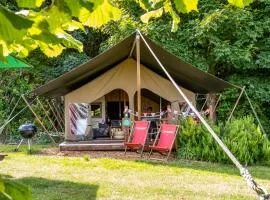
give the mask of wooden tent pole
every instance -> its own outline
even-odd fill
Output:
[[[231,119],[236,108],[239,103],[240,100],[245,90],[245,85],[241,90],[241,92],[232,110],[229,117],[228,118],[225,124],[224,128],[225,130],[225,128]]]
[[[246,96],[252,110],[254,115],[255,115],[255,117],[264,135],[265,134],[266,136],[266,133],[264,129],[258,116],[256,110],[255,112],[255,108],[253,106],[253,104],[252,104],[250,99],[245,89],[244,90],[245,96]]]
[[[213,110],[216,111],[216,109],[221,99],[222,95],[220,94],[218,99],[215,105]]]
[[[56,144],[56,143],[49,133],[49,132],[44,125],[37,114],[36,113],[26,99],[24,95],[22,95],[22,98],[32,113],[33,113],[37,120],[40,124],[44,130],[47,134],[54,144]]]
[[[56,105],[55,105],[53,101],[51,102],[54,109],[55,109],[56,113],[60,120],[63,126],[65,124],[63,118],[62,120],[61,114],[58,109]]]
[[[53,108],[48,100],[48,98],[46,101],[49,106],[49,107],[53,114],[60,127],[63,132],[64,132],[64,129],[61,122],[59,120],[54,110],[53,109]]]
[[[139,121],[141,118],[141,77],[140,60],[140,36],[137,32],[136,37],[136,51],[137,67],[137,101],[138,117],[137,115]]]
[[[52,126],[57,133],[58,133],[58,131],[54,124],[54,123],[49,116],[46,110],[43,105],[39,99],[38,97],[37,100],[37,101],[40,105],[46,116],[49,120]]]

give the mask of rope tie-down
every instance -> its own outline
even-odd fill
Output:
[[[260,200],[269,200],[270,198],[270,193],[268,193],[266,189],[258,185],[255,180],[254,180],[249,172],[246,168],[242,168],[241,172],[240,172],[242,177],[247,181],[247,185],[255,191],[259,197]]]
[[[247,169],[243,167],[239,161],[237,159],[231,152],[218,136],[206,121],[201,115],[198,110],[194,107],[187,97],[178,85],[167,71],[161,62],[155,54],[139,30],[137,30],[137,33],[142,39],[149,51],[157,62],[158,64],[179,93],[183,98],[185,101],[200,120],[205,127],[227,155],[239,170],[242,177],[246,180],[249,187],[253,189],[256,193],[260,200],[269,200],[270,198],[270,193],[265,189],[257,184]]]

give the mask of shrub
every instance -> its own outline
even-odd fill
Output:
[[[236,157],[242,162],[246,164],[252,164],[263,161],[269,158],[270,151],[269,146],[269,142],[265,135],[262,134],[258,126],[254,123],[254,119],[249,116],[233,120],[228,126],[225,131],[223,138],[222,138],[224,142]]]
[[[221,137],[220,132],[221,128],[216,126],[213,127],[214,131],[219,135],[221,139],[228,147],[240,162],[248,165],[260,162],[268,163],[267,162],[270,158],[270,144],[266,136],[261,133],[259,128],[256,126],[252,117],[243,117],[245,118],[236,119],[229,123],[225,131]],[[211,135],[205,128],[203,124],[194,122],[191,118],[181,122],[180,134],[178,134],[177,143],[177,154],[179,158],[200,160],[216,162],[221,162],[226,163],[231,162],[227,155],[223,151]]]
[[[200,123],[196,123],[193,119],[190,118],[186,120],[179,123],[181,124],[180,128],[180,134],[178,134],[177,143],[179,148],[178,149],[177,153],[179,158],[190,159],[202,160],[209,161],[218,161],[219,156],[217,155],[218,151],[215,149],[217,149],[217,145],[211,135],[205,130],[204,126]],[[218,130],[217,126],[215,129]]]

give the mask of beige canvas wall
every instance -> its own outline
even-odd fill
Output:
[[[70,140],[74,139],[70,132],[69,107],[69,103],[90,103],[102,97],[106,94],[116,89],[121,89],[125,91],[128,95],[130,108],[133,109],[134,107],[134,95],[136,92],[136,61],[133,59],[127,59],[122,62],[113,68],[97,78],[77,89],[65,95],[65,127],[66,139]],[[171,82],[155,73],[147,68],[141,64],[141,87],[149,90],[167,100],[171,102],[180,101],[184,101],[183,99],[171,83]],[[184,92],[193,103],[195,99],[195,94],[192,92],[182,88]]]

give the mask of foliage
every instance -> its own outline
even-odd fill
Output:
[[[228,126],[222,138],[224,142],[232,152],[236,155],[238,159],[246,164],[253,164],[262,161],[266,161],[270,159],[270,144],[266,136],[262,134],[258,126],[255,125],[253,118],[249,117],[244,117],[241,119],[236,119],[231,122]]]
[[[38,0],[27,1],[21,0],[17,0],[18,5],[30,10],[23,10],[20,12],[15,13],[0,5],[0,15],[1,19],[0,26],[0,59],[4,61],[4,56],[14,53],[22,57],[28,56],[30,51],[37,48],[41,49],[43,53],[49,57],[54,57],[60,55],[65,48],[74,48],[81,52],[83,49],[82,43],[74,38],[69,32],[79,29],[84,30],[84,26],[98,28],[112,20],[119,20],[121,16],[121,13],[119,9],[113,6],[109,0],[101,0],[97,1],[89,0],[86,1],[82,0],[79,1],[67,0],[62,1],[58,0],[52,1],[52,3],[38,9],[44,1]]]
[[[2,125],[7,118],[21,94],[24,94],[32,91],[41,84],[43,84],[48,81],[55,78],[85,62],[98,54],[101,41],[107,36],[100,31],[86,28],[85,31],[76,30],[72,32],[73,37],[81,41],[85,45],[84,54],[72,49],[65,49],[62,54],[56,58],[48,59],[39,49],[32,51],[26,61],[35,67],[22,70],[1,70],[0,73],[1,78],[0,83],[3,87],[0,87],[0,124]],[[12,121],[4,130],[0,137],[0,142],[12,143],[20,140],[20,136],[18,130],[19,125],[29,120],[34,121],[39,128],[40,132],[42,129],[37,121],[35,121],[32,113],[27,109]],[[42,109],[39,105],[34,102],[34,110],[44,119],[44,123],[46,124],[50,131],[53,130]],[[47,135],[42,134],[42,137],[35,137],[35,143],[42,144],[48,143],[50,141]],[[21,100],[14,114],[18,112],[26,106]],[[48,106],[44,105],[46,109],[50,110]],[[53,138],[58,142],[60,138]],[[30,102],[32,98],[28,98]],[[48,114],[52,116],[51,112]]]
[[[195,122],[192,118],[188,118],[187,120],[183,121],[180,123],[180,127],[181,127],[177,138],[177,142],[179,146],[177,151],[179,158],[190,159],[210,161],[218,162],[221,161],[221,157],[220,153],[222,153],[222,152],[218,150],[218,146],[217,144],[211,135],[205,130],[204,126],[200,123]],[[216,126],[215,128],[215,132],[219,133],[220,132]]]
[[[146,13],[141,16],[141,20],[145,23],[148,23],[151,18],[160,18],[163,14],[167,14],[171,16],[173,22],[172,23],[172,32],[176,32],[178,28],[178,26],[180,22],[180,17],[179,13],[189,13],[193,11],[198,11],[198,6],[199,0],[153,0],[136,0],[139,4],[141,8],[148,12]],[[228,0],[228,3],[232,5],[237,7],[242,8],[250,4],[255,0]]]
[[[3,200],[31,200],[32,198],[32,196],[29,188],[22,184],[16,182],[16,181],[5,178],[0,177],[0,199]]]
[[[251,165],[259,162],[266,163],[270,158],[270,144],[266,136],[261,133],[259,129],[254,123],[253,118],[249,117],[244,117],[242,118],[233,120],[226,128],[226,130],[221,136],[220,132],[220,128],[214,127],[215,132],[219,135],[222,140],[236,157],[241,162],[247,165]],[[228,157],[217,144],[216,142],[204,127],[202,124],[194,122],[191,118],[181,123],[181,128],[180,133],[177,140],[179,145],[177,152],[180,158],[202,160],[208,161],[230,163],[230,161]]]

